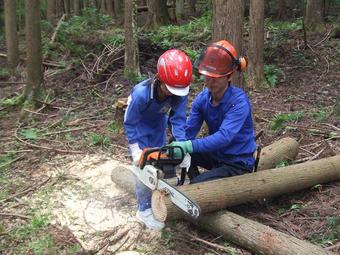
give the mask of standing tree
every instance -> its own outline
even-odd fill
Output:
[[[113,0],[106,0],[107,14],[111,16],[112,17],[114,17],[114,7]]]
[[[261,87],[263,83],[264,77],[264,61],[263,57],[264,51],[264,0],[251,0],[250,3],[249,31],[249,56],[248,61],[249,65],[248,72],[248,77],[247,82],[249,87],[254,89],[258,86]]]
[[[307,0],[306,8],[305,23],[306,29],[310,31],[320,31],[324,30],[324,22],[323,15],[324,11],[323,10],[324,6],[322,0]]]
[[[196,0],[190,0],[188,1],[189,7],[188,14],[192,16],[194,16],[196,13]]]
[[[55,25],[56,13],[56,0],[47,0],[46,15],[47,21],[48,21],[53,25]]]
[[[10,0],[4,0],[5,20],[6,41],[7,53],[7,61],[10,68],[14,68],[18,65],[19,61],[19,57],[18,38],[17,32],[16,11],[16,1]]]
[[[124,2],[121,0],[114,0],[114,9],[116,21],[117,24],[123,24],[124,20],[124,15],[122,15],[124,12]]]
[[[64,0],[64,4],[65,12],[68,19],[71,15],[71,7],[70,0]]]
[[[177,0],[175,1],[176,3],[175,10],[176,18],[177,22],[179,22],[183,20],[184,16],[184,0]]]
[[[235,47],[239,55],[241,55],[242,51],[243,20],[244,16],[245,1],[243,0],[234,1],[230,0],[213,0],[213,7],[212,30],[212,37],[213,41],[216,41],[224,39],[230,41]],[[233,83],[242,86],[243,81],[239,75],[233,75]]]
[[[74,15],[79,16],[81,15],[81,9],[80,0],[73,0]]]
[[[124,70],[125,77],[131,75],[136,76],[140,76],[139,57],[138,41],[137,28],[137,0],[125,0],[124,14],[125,42]]]
[[[40,7],[39,0],[25,0],[26,16],[26,37],[27,59],[26,67],[27,73],[27,80],[23,95],[25,102],[24,107],[30,108],[35,106],[35,99],[40,98],[44,91],[43,80],[42,63],[41,40],[40,17]]]
[[[168,2],[165,0],[150,0],[146,3],[148,3],[148,15],[145,27],[150,28],[156,28],[161,25],[169,23],[170,19],[166,3]]]

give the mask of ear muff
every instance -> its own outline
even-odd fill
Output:
[[[244,71],[246,69],[247,65],[247,61],[246,61],[245,57],[240,57],[238,60],[238,65],[237,70],[240,71]]]

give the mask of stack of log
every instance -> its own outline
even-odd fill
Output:
[[[276,169],[268,169],[274,168],[277,163],[285,159],[293,160],[296,156],[298,151],[298,144],[293,138],[284,138],[262,149],[258,172],[249,174],[179,187],[180,190],[198,204],[201,208],[203,216],[194,223],[208,231],[221,235],[227,240],[256,253],[263,254],[334,254],[320,247],[275,230],[267,226],[245,218],[223,209],[258,199],[271,197],[300,190],[318,184],[340,180],[340,155],[332,157]],[[155,217],[162,222],[171,219],[178,219],[186,216],[171,203],[169,198],[162,192],[154,191],[152,197],[152,207]],[[112,180],[118,183],[123,183],[128,190],[133,191],[133,181],[123,180],[118,175],[114,175]],[[126,178],[130,178],[130,174],[125,174]]]

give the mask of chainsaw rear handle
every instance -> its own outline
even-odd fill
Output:
[[[162,147],[146,148],[144,149],[139,162],[139,166],[142,170],[144,168],[146,164],[150,163],[150,164],[154,163],[158,165],[166,164],[169,165],[176,165],[180,164],[183,160],[185,155],[184,154],[184,150],[179,146],[164,146]],[[181,152],[180,157],[175,157],[175,149],[179,149]]]

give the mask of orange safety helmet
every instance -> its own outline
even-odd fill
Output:
[[[185,96],[188,94],[192,73],[192,64],[189,57],[182,51],[176,49],[172,49],[167,51],[160,56],[158,60],[157,66],[157,70],[159,78],[166,86],[169,91],[173,94],[179,96]]]
[[[232,75],[235,70],[240,71],[244,71],[247,65],[246,61],[244,57],[238,57],[236,50],[232,44],[225,40],[222,40],[215,43],[210,44],[195,62],[194,65],[198,70],[200,74],[207,76],[216,78],[225,76]]]

